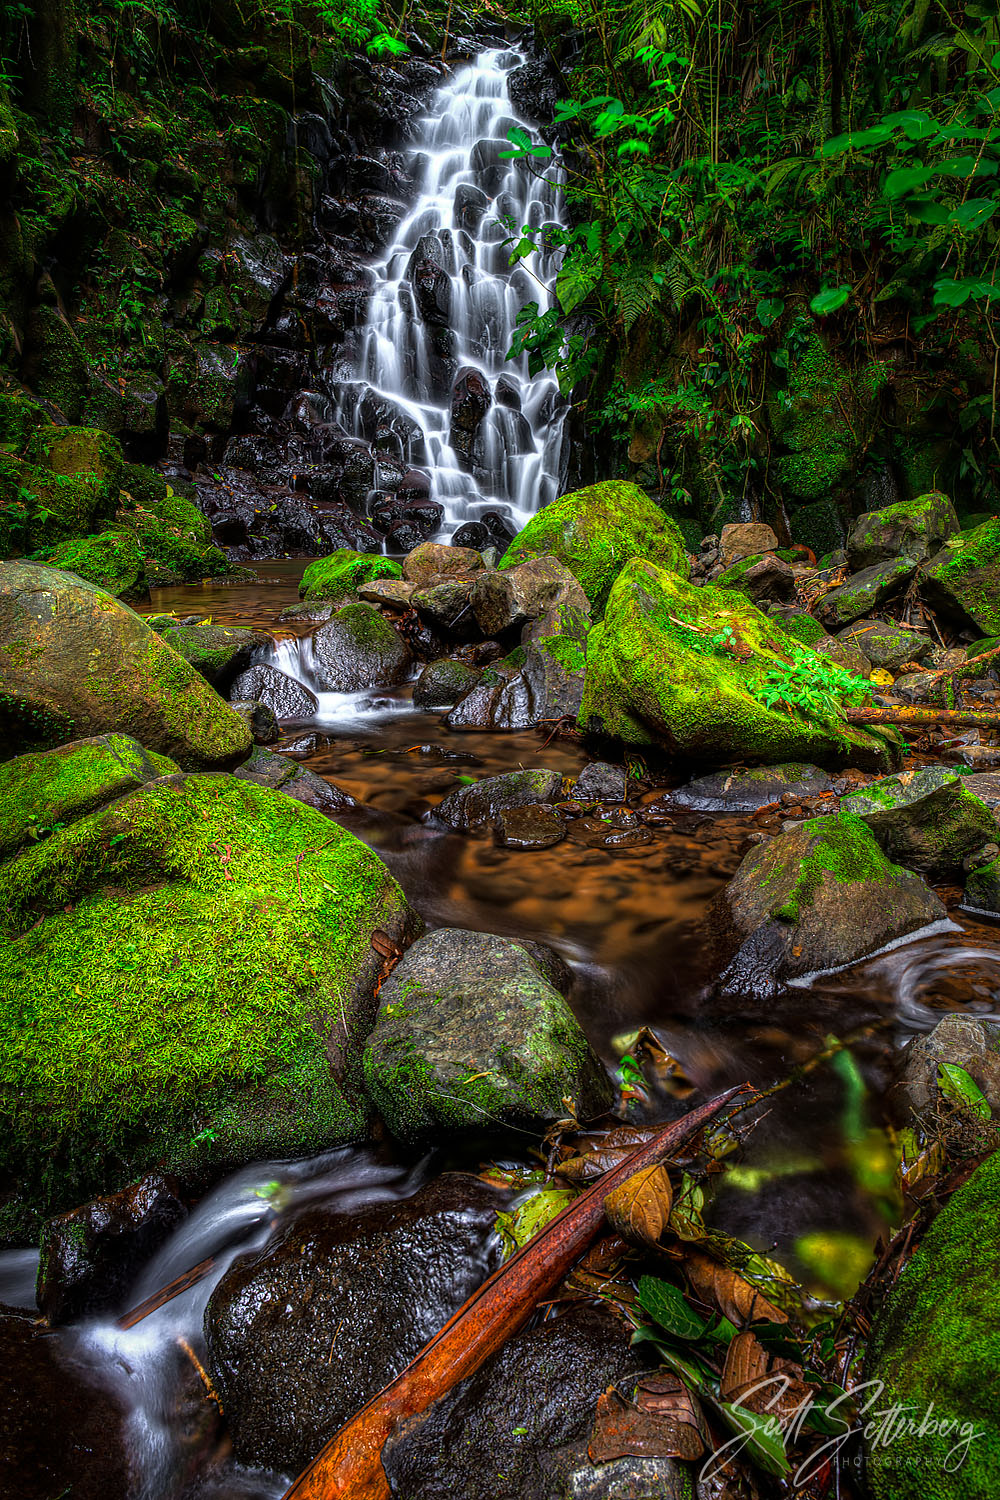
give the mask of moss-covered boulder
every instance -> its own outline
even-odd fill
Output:
[[[109,734],[73,742],[50,751],[22,755],[0,764],[0,860],[4,860],[32,841],[41,840],[62,829],[65,825],[150,781],[177,771],[177,765],[167,757],[149,752],[127,735]]]
[[[789,564],[773,554],[757,555],[742,558],[727,568],[714,580],[718,587],[739,590],[756,603],[787,601],[793,594],[795,586],[795,574]]]
[[[919,877],[889,862],[863,820],[850,814],[810,819],[748,852],[733,879],[711,906],[709,923],[721,959],[730,958],[718,984],[722,995],[763,1000],[803,975],[842,968],[946,916],[944,906]]]
[[[868,1423],[866,1449],[867,1475],[875,1500],[972,1500],[995,1493],[1000,1463],[1000,1424],[996,1400],[996,1371],[1000,1364],[1000,1153],[993,1153],[946,1203],[899,1276],[873,1323],[865,1365],[865,1379],[884,1383],[875,1408],[882,1413],[894,1409],[909,1419],[906,1430],[894,1435],[886,1422]]]
[[[581,1118],[591,1118],[609,1107],[614,1095],[610,1080],[564,1000],[525,946],[512,940],[469,931],[441,929],[418,941],[402,960],[380,992],[378,1018],[363,1052],[366,1087],[394,1135],[405,1140],[420,1139],[441,1130],[459,1131],[503,1127],[534,1130],[565,1115],[565,1098],[571,1097]]]
[[[924,565],[921,575],[920,592],[931,604],[962,624],[973,626],[986,636],[1000,635],[1000,519],[993,518],[954,538]]]
[[[563,780],[559,772],[543,769],[524,769],[502,775],[482,778],[476,782],[457,787],[446,795],[435,810],[437,816],[452,827],[464,831],[481,831],[492,826],[501,812],[515,807],[555,802],[562,794]]]
[[[967,856],[1000,839],[1000,826],[990,809],[964,785],[964,778],[946,767],[930,767],[881,779],[841,799],[841,809],[863,819],[891,859],[935,879],[960,875]]]
[[[77,576],[118,597],[139,599],[145,592],[145,556],[143,547],[136,535],[127,530],[113,529],[88,536],[65,541],[43,553],[45,561],[54,567]]]
[[[47,492],[68,532],[78,534],[92,530],[94,518],[112,515],[117,506],[125,464],[120,443],[108,433],[92,428],[51,426],[37,429],[27,443],[26,460],[56,478],[56,485]]]
[[[659,509],[641,488],[625,481],[605,481],[561,497],[537,513],[512,541],[499,567],[504,572],[533,557],[554,556],[576,576],[596,615],[604,611],[613,583],[630,560],[640,557],[687,579],[689,566],[683,539],[676,522]]]
[[[902,557],[914,563],[923,561],[959,532],[959,521],[949,496],[933,490],[908,501],[899,502],[859,516],[852,527],[847,543],[847,552],[852,568],[863,569]]]
[[[249,667],[256,652],[271,640],[265,632],[239,627],[227,627],[204,623],[194,626],[171,626],[161,632],[161,638],[183,657],[219,692],[225,693],[239,675]]]
[[[376,855],[324,816],[280,793],[228,775],[176,775],[145,786],[23,850],[0,869],[0,1168],[19,1182],[24,1200],[54,1210],[119,1185],[155,1163],[186,1171],[272,1156],[294,1155],[360,1135],[365,1109],[353,1085],[352,1039],[363,1040],[374,1019],[373,993],[382,961],[371,942],[376,929],[403,944],[416,926],[402,893]]]
[[[252,740],[245,723],[193,668],[127,607],[104,591],[74,575],[35,563],[0,563],[0,742],[10,754],[119,730],[186,767],[233,764],[249,752]]]
[[[320,626],[312,637],[313,670],[316,683],[326,691],[356,691],[393,686],[404,680],[412,663],[412,655],[403,638],[375,606],[360,602],[343,606],[327,623]]]
[[[799,759],[822,765],[851,763],[884,771],[899,763],[898,742],[893,734],[863,731],[834,716],[827,718],[763,701],[767,676],[797,663],[807,680],[812,661],[818,671],[829,671],[828,665],[801,646],[741,594],[708,586],[699,588],[645,561],[635,560],[626,567],[612,589],[604,621],[592,630],[588,639],[585,687],[579,718],[581,727],[636,745],[661,745],[677,756],[720,764],[751,760],[776,763]]]
[[[342,549],[309,563],[304,572],[299,587],[300,598],[307,600],[320,599],[334,602],[356,592],[361,585],[380,579],[402,579],[401,565],[391,559],[380,555],[366,554],[347,549]]]
[[[896,673],[908,662],[921,662],[933,649],[933,641],[929,636],[898,626],[892,621],[877,619],[861,621],[846,628],[839,636],[840,641],[857,647],[874,666]]]
[[[915,565],[904,557],[874,565],[849,577],[844,584],[823,595],[816,607],[816,615],[829,631],[836,632],[860,617],[873,614],[884,602],[899,593],[914,573]]]
[[[481,675],[481,670],[462,661],[449,658],[442,658],[427,665],[414,685],[413,702],[416,708],[428,710],[451,708],[476,687]]]

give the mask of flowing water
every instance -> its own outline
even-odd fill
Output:
[[[518,161],[504,161],[498,153],[509,148],[508,131],[519,125],[527,130],[508,97],[507,76],[525,58],[517,52],[493,50],[480,54],[437,91],[415,133],[419,196],[375,271],[376,280],[356,368],[336,372],[340,394],[339,421],[357,436],[371,440],[374,424],[380,424],[379,448],[430,473],[432,498],[444,506],[443,538],[461,523],[498,507],[515,530],[558,493],[565,461],[564,428],[568,407],[551,375],[529,378],[526,356],[507,361],[519,311],[532,300],[543,314],[550,306],[555,256],[542,246],[512,269],[505,240],[520,238],[521,229],[560,222],[559,168],[550,166],[544,177]],[[489,409],[474,435],[452,419],[452,385],[471,372],[480,378]]]

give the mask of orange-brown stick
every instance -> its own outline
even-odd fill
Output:
[[[423,1412],[458,1383],[474,1373],[529,1319],[537,1304],[556,1288],[602,1228],[605,1196],[635,1172],[656,1162],[710,1121],[749,1086],[743,1085],[720,1095],[662,1129],[575,1200],[481,1285],[403,1371],[340,1430],[286,1492],[285,1500],[388,1500],[390,1490],[381,1459],[382,1447],[402,1419]]]

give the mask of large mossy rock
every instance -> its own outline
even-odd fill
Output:
[[[381,958],[371,944],[376,929],[404,944],[417,925],[398,886],[375,854],[320,813],[273,790],[222,773],[157,780],[25,848],[0,869],[0,1169],[20,1182],[25,1201],[54,1211],[130,1180],[154,1163],[184,1170],[308,1152],[362,1134],[366,1113],[355,1086],[357,1043],[370,1031]]]
[[[405,678],[412,664],[412,654],[401,636],[374,605],[359,602],[344,606],[316,630],[312,638],[314,677],[322,690],[349,692],[397,685]]]
[[[612,589],[604,621],[591,631],[587,647],[586,677],[579,723],[583,729],[610,735],[629,745],[661,745],[677,756],[718,764],[755,760],[773,763],[800,760],[822,765],[852,764],[879,770],[893,769],[901,753],[893,732],[865,731],[837,719],[824,720],[778,706],[769,709],[756,696],[768,673],[799,658],[808,663],[812,655],[738,592],[694,585],[645,561],[635,560],[626,567]]]
[[[1000,1466],[1000,1424],[996,1399],[996,1373],[1000,1365],[1000,1153],[993,1153],[946,1203],[899,1277],[873,1323],[865,1365],[865,1380],[885,1383],[875,1408],[882,1413],[898,1405],[910,1420],[909,1430],[892,1441],[867,1442],[867,1476],[875,1500],[976,1500],[995,1494]],[[885,1423],[873,1423],[870,1432],[885,1432]]]
[[[898,593],[913,575],[915,565],[905,557],[877,563],[849,577],[845,583],[822,596],[816,607],[817,616],[830,632],[836,632],[861,617],[873,614],[884,602]]]
[[[161,638],[183,657],[220,693],[225,693],[239,675],[249,668],[256,652],[271,641],[265,632],[245,628],[202,623],[194,626],[170,626],[161,632]]]
[[[965,625],[972,625],[988,637],[1000,634],[1000,519],[994,518],[954,538],[922,567],[921,592],[933,606]]]
[[[400,564],[382,555],[361,553],[348,549],[342,549],[309,563],[304,572],[299,587],[300,597],[305,600],[326,600],[334,602],[354,593],[363,585],[379,579],[399,580],[403,576]]]
[[[499,566],[503,572],[535,557],[552,556],[565,565],[579,581],[595,614],[603,612],[615,580],[629,561],[640,557],[687,579],[689,566],[683,538],[675,521],[660,510],[641,488],[625,481],[605,481],[561,497],[537,513],[514,539]]]
[[[0,563],[0,744],[14,753],[73,739],[117,731],[133,736],[148,749],[171,756],[183,767],[230,765],[248,754],[252,741],[246,724],[192,667],[128,608],[94,585],[74,576],[37,563]]]
[[[1000,839],[1000,826],[991,810],[963,784],[965,779],[946,767],[929,767],[913,772],[907,772],[872,783],[842,799],[841,810],[862,818],[890,858],[933,879],[960,876],[967,856]]]
[[[808,820],[751,850],[711,909],[711,929],[721,956],[730,960],[719,982],[722,994],[762,999],[808,974],[841,968],[946,916],[944,906],[919,877],[889,862],[863,820],[849,814]]]
[[[296,1216],[263,1250],[239,1257],[219,1282],[205,1311],[205,1329],[209,1367],[224,1404],[237,1460],[295,1473],[311,1461],[333,1433],[393,1378],[475,1290],[497,1252],[489,1245],[502,1198],[476,1178],[456,1174],[443,1176],[408,1199],[371,1204],[362,1211],[336,1213],[318,1206]]]
[[[416,1141],[440,1132],[511,1127],[525,1131],[541,1128],[566,1114],[565,1098],[572,1097],[580,1119],[594,1118],[610,1106],[614,1093],[606,1073],[566,1003],[525,944],[472,931],[441,929],[420,940],[404,957],[380,992],[378,1018],[363,1053],[366,1088],[395,1136]]]
[[[446,795],[435,810],[435,815],[454,828],[464,831],[482,831],[492,826],[502,812],[513,808],[557,801],[562,794],[563,778],[558,771],[534,769],[523,769],[498,776],[488,777],[457,787]]]
[[[852,527],[847,543],[848,557],[853,568],[862,569],[901,558],[920,563],[960,531],[959,521],[949,497],[934,490],[910,501],[899,502],[859,516]]]

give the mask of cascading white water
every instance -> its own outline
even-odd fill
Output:
[[[339,421],[357,436],[371,438],[372,410],[388,406],[395,457],[430,474],[430,496],[444,507],[442,536],[451,536],[459,524],[498,507],[516,530],[559,492],[563,463],[564,426],[568,408],[552,375],[529,376],[526,357],[507,361],[518,312],[531,300],[544,312],[551,304],[557,252],[540,249],[511,269],[504,217],[520,228],[560,221],[559,168],[550,164],[543,179],[523,162],[500,160],[499,152],[510,147],[508,130],[524,123],[509,102],[507,75],[525,59],[515,51],[483,52],[435,93],[429,115],[419,124],[414,152],[420,172],[420,195],[379,266],[362,339],[357,379],[339,383]],[[471,371],[479,411],[489,400],[488,410],[472,430],[453,421],[453,391]]]

